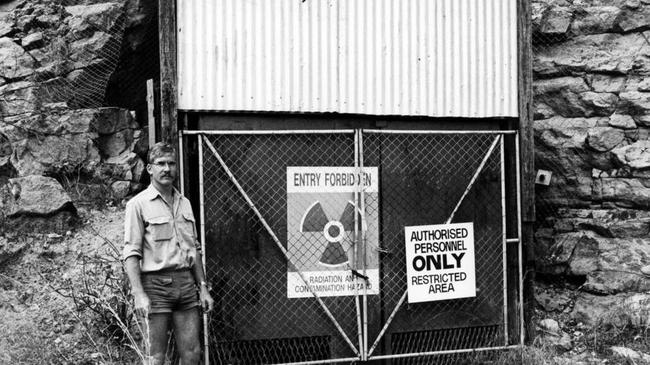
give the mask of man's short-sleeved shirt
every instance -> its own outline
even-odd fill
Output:
[[[171,207],[153,185],[149,185],[149,187],[132,198],[126,205],[125,220],[124,226],[125,230],[123,256],[124,260],[134,255],[141,259],[141,272],[149,272],[172,269],[192,268],[197,257],[197,252],[200,248],[197,238],[194,217],[189,200],[182,196],[175,188]]]

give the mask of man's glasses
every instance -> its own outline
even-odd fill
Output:
[[[166,166],[170,168],[173,168],[177,166],[177,163],[173,161],[168,162],[164,161],[158,161],[160,162],[156,162],[150,163],[153,165],[162,168]]]

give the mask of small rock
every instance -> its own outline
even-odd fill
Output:
[[[36,18],[36,22],[42,27],[53,27],[57,26],[60,22],[61,20],[60,16],[56,15],[41,15]]]
[[[10,79],[24,77],[33,74],[34,72],[35,63],[33,59],[22,47],[17,44],[10,38],[5,37],[0,39],[0,68],[1,76]]]
[[[88,25],[105,32],[111,31],[119,22],[124,11],[123,5],[113,2],[96,4],[71,6],[65,7],[66,12],[72,15],[72,18],[67,19],[74,33],[77,29],[75,28],[81,28],[85,25]]]
[[[573,343],[570,335],[563,331],[561,329],[558,322],[553,319],[544,319],[539,322],[538,326],[542,333],[542,341],[547,344],[553,346],[559,350],[566,351],[570,351],[573,347]]]
[[[580,293],[577,298],[572,315],[574,319],[584,321],[585,327],[577,326],[577,329],[584,330],[590,326],[599,325],[609,325],[617,327],[621,327],[627,325],[640,328],[647,325],[650,320],[650,294],[636,294],[630,295],[622,294],[602,296],[584,293]]]
[[[555,340],[554,344],[558,349],[566,351],[570,351],[573,347],[573,343],[571,337],[566,333],[562,332],[560,336],[556,339],[553,340]]]
[[[635,143],[612,150],[613,154],[618,161],[625,166],[628,166],[635,169],[644,169],[650,167],[650,150],[650,141],[637,141]]]
[[[642,328],[650,325],[650,295],[637,293],[632,295],[623,302],[622,306],[626,313],[628,324],[635,327]]]
[[[623,131],[609,127],[596,127],[589,130],[587,140],[588,145],[595,150],[601,152],[605,152],[610,150],[619,145],[624,140],[625,136]]]
[[[636,351],[629,348],[624,347],[620,346],[614,346],[610,348],[614,356],[619,357],[632,359],[634,360],[641,359],[641,355]]]
[[[539,327],[543,330],[549,333],[554,334],[559,334],[561,331],[559,324],[556,320],[548,318],[544,319],[539,322]]]
[[[36,16],[32,15],[26,15],[18,18],[16,22],[16,27],[20,29],[24,32],[28,32],[31,29],[36,25]]]
[[[535,297],[536,302],[547,312],[556,311],[561,311],[567,307],[571,299],[565,295],[549,292],[541,292],[543,293],[536,294]]]
[[[632,115],[640,122],[645,125],[650,125],[650,103],[650,95],[647,93],[630,91],[632,92],[626,92],[620,93],[620,103],[618,106],[618,111],[622,114],[628,114]]]
[[[0,37],[3,37],[12,33],[13,31],[14,22],[12,18],[7,14],[9,13],[0,13]]]
[[[593,109],[595,115],[606,116],[611,115],[614,111],[618,102],[618,98],[615,94],[611,93],[598,93],[589,91],[581,94],[582,99],[587,105]]]
[[[638,84],[637,90],[642,92],[646,92],[650,91],[650,78],[646,78]]]
[[[643,267],[640,270],[642,273],[648,276],[650,276],[650,265],[647,265]]]
[[[548,35],[554,35],[565,34],[568,30],[571,23],[573,17],[573,13],[571,9],[567,7],[554,7],[548,11],[546,15],[540,24],[540,29],[541,33]]]
[[[625,4],[626,7],[631,9],[635,9],[639,8],[640,5],[640,1],[638,0],[627,0]]]
[[[43,109],[50,111],[62,110],[70,108],[69,107],[67,103],[68,102],[57,102],[53,103],[46,103],[42,105]]]
[[[616,6],[589,6],[580,9],[576,14],[571,26],[572,32],[575,34],[597,34],[609,32],[613,30],[616,23],[616,20],[621,12],[620,8]]]
[[[591,80],[591,85],[595,92],[599,92],[618,93],[624,88],[627,78],[625,77],[607,75],[595,74]]]
[[[617,19],[618,23],[618,27],[621,31],[626,32],[641,31],[646,30],[650,23],[650,12],[646,9],[632,9],[623,11],[621,15]]]
[[[111,184],[111,189],[113,192],[116,198],[120,199],[123,198],[129,193],[130,189],[130,181],[116,181]]]
[[[113,157],[118,156],[129,148],[133,141],[133,132],[131,129],[127,129],[110,135],[101,135],[96,141],[98,147],[102,154],[109,157]]]
[[[637,127],[635,122],[633,118],[629,115],[613,114],[612,116],[611,114],[609,121],[609,125],[616,128],[627,129],[633,129]]]
[[[44,40],[43,33],[41,32],[37,32],[30,34],[22,38],[22,47],[27,51],[42,47],[44,44]]]

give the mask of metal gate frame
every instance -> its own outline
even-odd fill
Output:
[[[355,298],[359,345],[355,346],[320,297],[309,285],[302,271],[297,269],[298,274],[327,316],[357,357],[300,362],[285,363],[285,365],[300,365],[348,362],[466,353],[471,352],[520,348],[524,343],[522,239],[521,210],[521,186],[519,146],[519,131],[466,131],[462,130],[446,131],[356,129],[338,130],[274,130],[252,131],[202,130],[181,130],[178,134],[180,157],[180,172],[184,172],[184,159],[183,136],[196,135],[198,140],[199,171],[200,229],[203,265],[206,270],[205,239],[205,206],[203,146],[206,145],[264,227],[286,259],[288,264],[292,264],[288,252],[231,171],[214,146],[204,135],[279,135],[302,134],[339,134],[354,133],[354,149],[355,169],[361,172],[364,166],[363,141],[364,134],[429,134],[488,134],[496,136],[484,157],[445,223],[450,223],[484,167],[488,159],[499,146],[501,167],[503,250],[504,336],[505,342],[503,346],[407,353],[387,355],[373,355],[407,296],[407,290],[403,293],[372,345],[368,349],[368,297],[366,284],[362,293],[358,293],[355,285]],[[517,244],[519,319],[519,344],[508,345],[508,320],[506,252],[508,244]],[[516,188],[516,227],[517,237],[507,238],[506,223],[506,213],[504,135],[514,135]],[[355,213],[354,236],[354,250],[362,249],[364,258],[366,249],[365,230],[358,231],[357,216]],[[355,195],[355,206],[360,208],[362,220],[366,220],[365,203],[365,194],[357,183],[357,191]],[[204,364],[209,364],[208,331],[208,316],[204,312],[203,317],[204,341]],[[185,194],[185,183],[182,177],[180,183],[181,194]],[[366,267],[362,265],[361,270],[362,276],[366,275]],[[362,303],[358,300],[361,294]]]
[[[374,352],[406,299],[408,292],[404,291],[397,304],[387,319],[369,350],[368,347],[368,330],[366,317],[364,320],[364,345],[362,353],[362,360],[396,359],[401,358],[455,354],[494,350],[502,350],[520,348],[524,343],[523,298],[523,280],[521,226],[521,202],[519,144],[519,131],[433,131],[411,130],[387,130],[363,129],[360,138],[365,134],[414,134],[418,135],[445,134],[488,134],[496,136],[487,152],[449,216],[446,220],[445,225],[450,223],[484,167],[488,159],[496,149],[498,144],[500,150],[501,184],[502,193],[501,198],[503,237],[502,241],[503,269],[503,286],[504,304],[503,308],[504,330],[504,345],[500,346],[464,349],[418,352],[387,355],[373,355]],[[519,297],[519,343],[512,345],[508,345],[508,311],[507,294],[508,290],[506,265],[507,261],[506,253],[508,244],[517,244]],[[516,173],[517,238],[507,238],[506,223],[505,165],[504,146],[504,135],[515,135],[515,158]],[[364,292],[364,316],[367,315],[367,297]],[[361,140],[361,167],[363,167],[363,155],[362,151],[363,145]],[[364,194],[361,194],[361,206],[363,207]]]

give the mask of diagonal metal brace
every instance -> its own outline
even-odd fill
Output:
[[[497,136],[494,140],[479,166],[470,180],[467,187],[445,223],[448,224],[452,221],[457,211],[479,176],[486,164],[502,137],[503,136]],[[376,339],[366,356],[370,357],[378,345],[380,341],[407,297],[408,290],[405,290],[398,302]]]
[[[274,241],[290,265],[295,268],[300,277],[309,289],[311,293],[318,302],[344,339],[356,355],[360,356],[359,352],[354,346],[342,328],[322,300],[309,284],[304,275],[291,260],[286,249],[282,244],[272,229],[232,173],[216,149],[208,139],[201,135],[201,140],[206,144],[217,159],[231,181],[236,187],[253,211]]]

